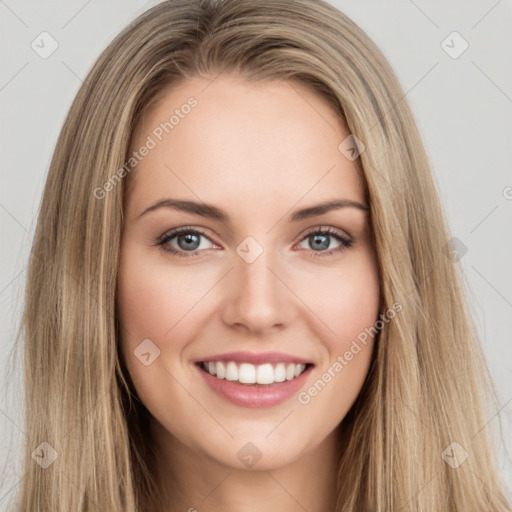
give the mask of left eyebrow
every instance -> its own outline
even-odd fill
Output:
[[[305,219],[324,214],[332,210],[349,207],[358,209],[364,211],[368,211],[370,207],[354,200],[343,199],[341,200],[335,200],[329,201],[310,207],[305,208],[297,211],[291,216],[291,222],[297,222]]]

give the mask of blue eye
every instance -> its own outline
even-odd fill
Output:
[[[186,257],[195,255],[197,250],[207,248],[209,247],[201,247],[201,238],[209,239],[204,233],[196,228],[179,228],[165,235],[160,240],[157,245],[161,246],[163,250],[177,256]],[[172,246],[170,243],[172,239],[176,239],[178,248]]]
[[[347,237],[330,228],[322,228],[308,233],[301,243],[305,241],[308,243],[309,247],[313,248],[313,257],[325,256],[329,256],[335,253],[337,253],[349,248],[353,245],[353,241]],[[330,239],[334,238],[338,242],[338,246],[328,251],[323,251],[331,246]]]
[[[166,252],[181,257],[190,257],[198,255],[203,249],[211,248],[201,243],[201,239],[206,239],[212,244],[210,238],[202,231],[196,228],[186,227],[182,227],[174,230],[166,234],[158,240],[157,245]],[[329,256],[349,248],[353,245],[353,241],[332,228],[321,228],[310,232],[301,240],[301,244],[306,242],[311,250],[311,257]],[[338,244],[336,247],[326,251],[332,246],[330,239],[335,239]],[[171,244],[175,239],[176,245]]]

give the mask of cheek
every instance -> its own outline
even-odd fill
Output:
[[[170,266],[163,256],[161,260],[148,265],[147,258],[138,257],[136,249],[130,255],[128,251],[120,266],[119,290],[118,297],[120,320],[123,327],[124,337],[128,339],[130,345],[139,343],[146,338],[152,339],[159,344],[169,336],[187,325],[186,318],[187,313],[201,300],[208,288],[208,284],[193,278],[190,272]]]
[[[338,352],[368,327],[374,325],[379,313],[380,297],[379,277],[374,253],[365,250],[353,255],[350,259],[340,263],[336,268],[320,268],[301,282],[297,281],[294,286],[304,303],[311,312],[324,327],[322,331],[326,334],[322,338],[330,352]]]
[[[379,277],[374,256],[369,254],[358,260],[358,263],[342,268],[336,273],[331,273],[323,279],[316,280],[316,287],[311,287],[309,296],[312,308],[328,327],[328,333],[323,339],[325,357],[315,375],[301,391],[297,398],[309,413],[311,418],[320,418],[326,433],[341,422],[357,398],[368,373],[374,345],[373,330],[379,315],[380,296]],[[320,288],[325,292],[321,295]]]
[[[378,275],[374,267],[369,265],[362,265],[353,269],[343,280],[334,291],[335,298],[328,312],[328,316],[339,341],[345,343],[348,339],[352,340],[368,327],[374,325],[379,313],[380,296],[379,281]]]
[[[188,340],[194,337],[194,322],[189,320],[195,312],[194,305],[198,303],[211,285],[207,283],[199,284],[191,273],[178,268],[172,268],[164,257],[154,258],[150,264],[147,257],[135,247],[126,247],[119,266],[118,297],[119,320],[122,327],[121,350],[125,363],[138,395],[153,416],[165,423],[167,403],[172,402],[182,415],[184,423],[193,422],[193,418],[187,418],[187,414],[191,412],[185,405],[189,400],[188,396],[176,382],[186,382],[187,376],[179,362],[183,355],[183,350]],[[158,357],[152,358],[157,353],[151,344],[144,345],[150,353],[150,364],[146,366],[137,356],[142,342],[148,339],[159,349]],[[171,369],[168,362],[173,362]]]
[[[314,279],[309,279],[303,289],[302,295],[316,318],[317,325],[323,324],[322,330],[325,334],[322,338],[324,356],[317,376],[323,380],[311,391],[310,397],[317,396],[326,386],[330,390],[317,402],[317,406],[330,408],[328,400],[342,398],[343,406],[339,412],[344,414],[357,396],[368,372],[374,344],[374,327],[379,315],[380,297],[379,277],[374,253],[368,250],[358,254],[337,268],[333,273],[333,269],[316,273]]]

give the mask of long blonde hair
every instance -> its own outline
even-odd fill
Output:
[[[143,111],[167,88],[195,74],[213,78],[225,70],[238,72],[249,80],[283,79],[301,81],[326,99],[351,132],[366,145],[360,157],[366,185],[379,267],[383,312],[398,301],[404,309],[379,332],[370,372],[361,394],[340,427],[338,506],[339,511],[510,511],[493,459],[494,445],[487,425],[493,396],[492,385],[465,302],[459,271],[445,251],[449,236],[426,155],[410,109],[391,66],[367,35],[346,16],[323,0],[169,0],[150,9],[125,28],[102,53],[84,81],[70,109],[56,145],[42,199],[29,265],[22,329],[25,345],[25,476],[19,498],[19,511],[98,511],[141,512],[161,510],[161,497],[155,479],[155,455],[145,433],[148,412],[138,399],[119,353],[120,331],[116,307],[116,283],[126,181],[119,172],[127,159],[132,132]],[[46,469],[34,461],[31,452],[44,441],[59,455]],[[446,454],[460,458],[466,451],[469,458],[456,468],[446,462]]]

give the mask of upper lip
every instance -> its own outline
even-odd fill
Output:
[[[257,353],[251,352],[237,351],[209,356],[196,360],[195,363],[206,362],[233,361],[239,363],[248,363],[256,365],[267,363],[279,363],[312,364],[311,361],[298,356],[277,352],[265,352]]]

